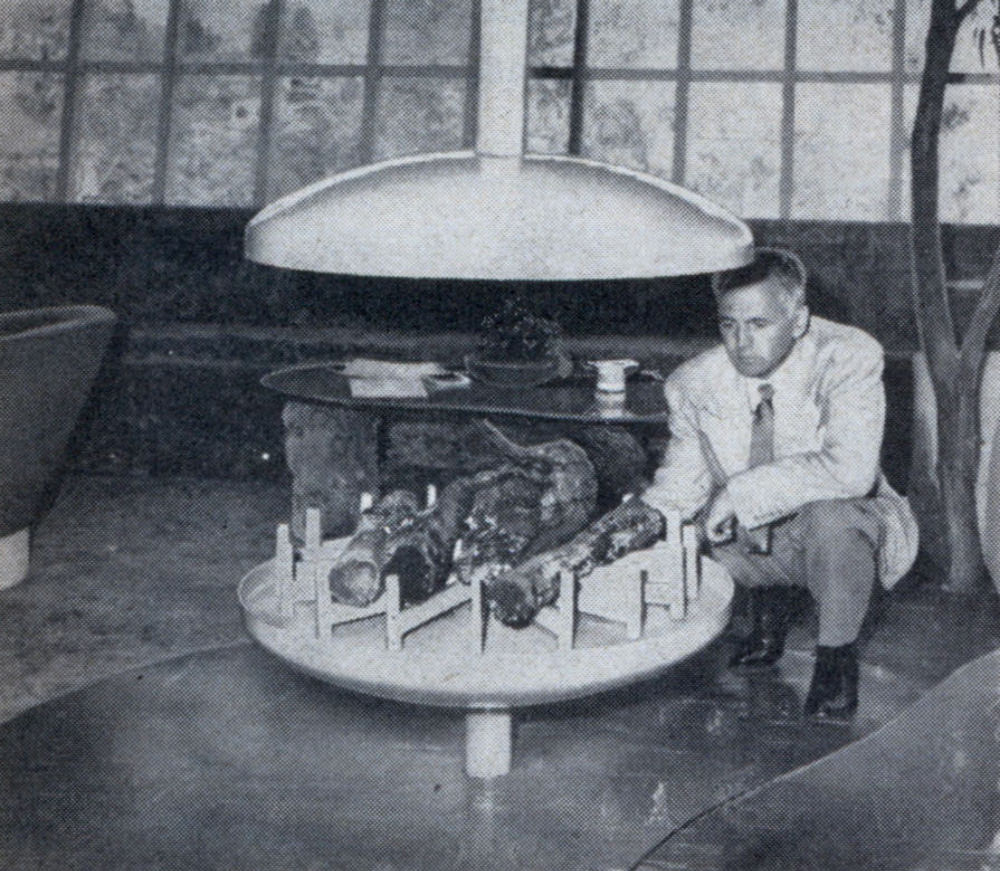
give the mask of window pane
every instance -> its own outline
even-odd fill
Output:
[[[526,150],[533,153],[550,154],[566,154],[568,147],[569,125],[569,108],[571,88],[570,82],[565,80],[529,80],[527,87],[527,119]]]
[[[73,170],[73,196],[77,202],[142,203],[151,200],[160,86],[158,77],[149,75],[92,75],[86,77],[80,98],[78,112],[79,136],[76,146]]]
[[[375,155],[378,159],[408,154],[458,150],[462,148],[464,113],[465,83],[461,81],[426,78],[384,78],[381,84],[378,98]]]
[[[869,71],[889,71],[891,64],[894,0],[825,0],[821,2],[798,3],[797,66],[800,70]]]
[[[261,0],[181,0],[181,11],[178,38],[178,55],[181,60],[239,61],[252,59],[261,55],[265,41],[265,28],[267,17],[267,5]]]
[[[675,86],[672,82],[593,82],[587,87],[582,150],[585,155],[609,163],[635,168],[669,178],[672,170]]]
[[[997,224],[1000,167],[996,156],[1000,151],[1000,135],[995,121],[997,109],[997,92],[988,85],[950,85],[947,92],[942,117],[942,130],[940,142],[940,217],[949,222]],[[912,85],[904,90],[905,148],[903,172],[903,219],[910,219],[910,194],[911,172],[909,141],[918,98],[918,86]]]
[[[314,63],[345,64],[364,64],[367,54],[369,10],[370,3],[363,0],[298,0],[283,5],[280,57],[285,60]]]
[[[572,65],[576,6],[576,0],[530,0],[529,10],[528,61],[529,65],[568,66]]]
[[[0,5],[0,57],[7,59],[60,60],[65,58],[67,50],[70,18],[71,0],[5,0]]]
[[[957,72],[996,72],[997,58],[990,44],[989,31],[995,7],[991,2],[980,2],[972,14],[966,18],[957,36],[950,70]],[[924,46],[929,24],[931,0],[907,0],[906,43],[906,70],[912,72],[921,72],[925,55]],[[985,27],[986,31],[984,50],[985,67],[980,59],[977,31]]]
[[[359,146],[363,85],[359,78],[325,80],[297,77],[279,80],[275,106],[275,128],[271,163],[269,200],[317,180],[360,163]]]
[[[997,224],[1000,199],[1000,136],[997,122],[999,94],[994,85],[953,85],[948,88],[943,111],[940,150],[941,177],[940,204],[942,221]]]
[[[471,20],[471,0],[388,0],[386,7],[385,43],[384,58],[388,63],[420,63],[463,64],[467,63]]]
[[[796,88],[793,217],[853,220],[883,220],[886,216],[888,196],[890,119],[890,88],[886,85],[801,84]]]
[[[178,81],[175,93],[172,131],[168,161],[167,200],[174,204],[211,205],[248,205],[252,202],[257,152],[260,100],[260,79],[252,76],[182,76]]]
[[[757,0],[751,3],[744,0],[707,0],[693,3],[692,66],[696,69],[781,69],[784,65],[784,33],[786,0]]]
[[[593,0],[590,4],[590,28],[588,40],[588,65],[596,67],[646,67],[662,69],[676,67],[679,23],[679,0]]]
[[[781,85],[768,83],[693,83],[691,87],[685,184],[743,217],[776,217],[779,212],[780,141],[782,97]]]
[[[920,73],[925,55],[924,46],[929,26],[930,0],[907,0],[906,5],[905,38],[904,67],[906,71]]]
[[[63,76],[30,72],[0,73],[0,116],[4,122],[4,134],[0,139],[0,199],[16,201],[51,199],[54,195],[58,161],[63,92]]]
[[[82,53],[86,60],[109,60],[160,61],[163,55],[168,1],[164,0],[87,0],[84,11]]]

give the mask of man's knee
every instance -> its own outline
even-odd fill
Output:
[[[720,563],[730,575],[735,583],[742,586],[762,586],[776,583],[767,572],[768,566],[758,557],[752,557],[747,554],[744,548],[734,541],[724,544],[711,546],[709,553],[712,559]]]
[[[800,525],[804,543],[807,547],[828,545],[836,542],[859,543],[868,545],[874,550],[878,545],[878,529],[877,520],[866,511],[860,500],[852,499],[833,499],[808,503],[798,511],[797,520]]]

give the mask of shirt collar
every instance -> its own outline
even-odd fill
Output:
[[[808,332],[797,340],[787,358],[773,371],[765,378],[756,378],[739,374],[739,378],[743,382],[750,410],[755,410],[761,399],[759,387],[764,384],[769,384],[774,388],[775,404],[779,403],[782,394],[789,395],[802,372],[803,367],[802,358],[806,350],[806,345],[811,338]]]

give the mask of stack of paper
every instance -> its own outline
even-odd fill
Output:
[[[445,370],[436,362],[402,362],[378,360],[366,358],[356,358],[347,362],[343,369],[343,374],[348,378],[352,396],[362,398],[426,398],[428,394],[422,379],[428,375],[440,374]]]

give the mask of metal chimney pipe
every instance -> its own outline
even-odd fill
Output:
[[[494,157],[522,157],[524,135],[526,59],[528,24],[528,0],[482,0],[481,15],[481,54],[477,151],[480,155]]]

